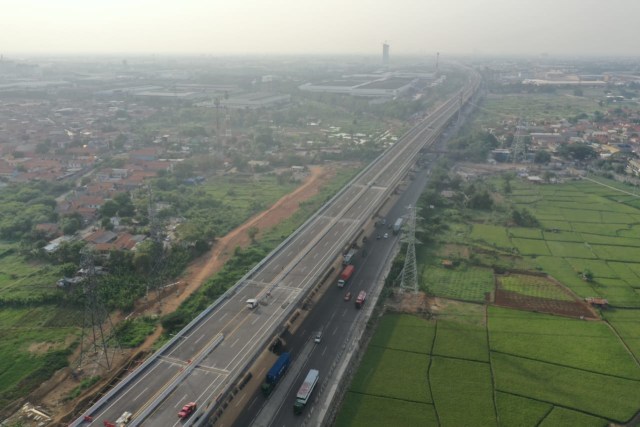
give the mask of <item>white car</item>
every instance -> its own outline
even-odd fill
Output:
[[[387,239],[389,237],[388,233],[385,233],[383,237],[385,238],[383,239]]]
[[[322,335],[322,331],[318,331],[314,339],[315,344],[316,343],[320,343],[321,341]]]

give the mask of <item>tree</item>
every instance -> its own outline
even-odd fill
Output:
[[[539,164],[548,164],[551,159],[551,155],[548,151],[544,150],[537,150],[535,154],[534,159],[534,163]]]

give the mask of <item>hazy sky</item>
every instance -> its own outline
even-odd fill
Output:
[[[640,0],[0,0],[0,53],[158,53],[211,54],[296,53],[319,54],[344,53],[379,54],[383,40],[389,40],[392,54],[457,53],[507,54],[520,53],[639,55],[640,33]]]

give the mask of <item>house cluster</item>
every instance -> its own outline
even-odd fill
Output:
[[[569,159],[563,159],[556,154],[561,152],[563,147],[573,144],[585,144],[591,147],[601,159],[610,159],[623,164],[627,171],[636,175],[640,175],[640,163],[635,156],[640,152],[640,114],[636,110],[617,108],[604,114],[596,121],[586,118],[572,121],[562,120],[554,122],[518,124],[513,121],[503,121],[498,128],[487,129],[493,134],[506,146],[511,139],[510,148],[493,150],[491,158],[495,161],[511,161],[520,139],[526,148],[526,162],[532,162],[537,151],[546,151],[551,153],[551,166],[562,166],[573,162]]]

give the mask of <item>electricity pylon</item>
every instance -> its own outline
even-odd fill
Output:
[[[400,274],[400,288],[404,291],[410,291],[414,293],[418,292],[419,288],[416,257],[415,249],[415,245],[420,243],[415,236],[416,231],[417,207],[410,207],[409,210],[407,229],[406,233],[402,240],[403,243],[407,243],[407,249],[403,268]]]
[[[80,357],[78,361],[79,366],[90,357],[94,357],[96,363],[104,366],[107,370],[111,369],[116,350],[120,348],[110,316],[99,291],[99,282],[94,260],[94,254],[90,249],[86,248],[81,251],[81,267],[85,277],[81,283],[85,302],[85,307],[82,332],[80,342]]]

